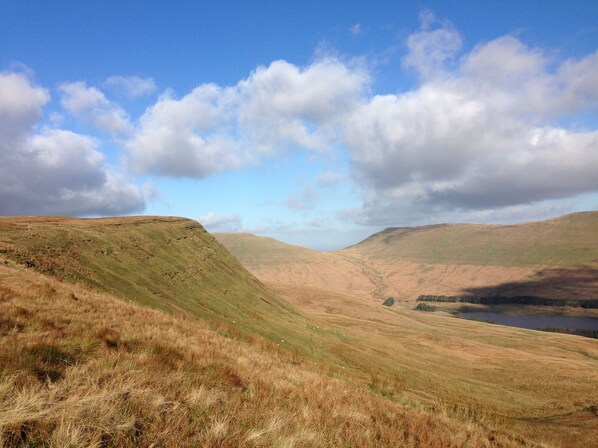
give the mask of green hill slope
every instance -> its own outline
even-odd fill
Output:
[[[262,335],[274,340],[286,339],[291,334],[303,350],[309,345],[304,336],[304,319],[285,301],[269,290],[251,274],[197,222],[188,219],[160,217],[129,217],[100,219],[47,218],[0,218],[0,251],[12,260],[42,273],[56,276],[72,282],[81,282],[142,304],[163,310],[181,312],[204,318],[214,323],[233,323],[236,329],[250,335]]]
[[[383,260],[406,260],[423,263],[457,264],[511,266],[545,265],[566,268],[578,265],[598,262],[598,212],[581,212],[545,221],[511,225],[446,224],[409,228],[388,228],[345,250],[346,252]]]
[[[295,263],[311,263],[319,261],[322,254],[314,250],[281,242],[273,238],[259,236],[246,233],[215,233],[214,237],[232,253],[236,256],[239,261],[246,267],[252,267],[283,264],[291,261]]]

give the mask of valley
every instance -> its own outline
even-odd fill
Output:
[[[445,312],[427,313],[413,310],[422,284],[427,292],[452,293],[448,273],[431,286],[423,283],[437,272],[490,272],[501,267],[471,263],[465,269],[443,257],[442,269],[429,259],[398,261],[390,256],[376,264],[372,250],[357,247],[325,254],[250,235],[209,235],[198,222],[180,218],[146,217],[91,219],[22,217],[0,219],[0,276],[2,319],[0,362],[0,429],[5,447],[70,436],[81,445],[136,446],[154,438],[168,445],[179,431],[190,445],[237,446],[241,439],[248,446],[544,446],[594,446],[598,436],[598,342],[594,339],[514,328],[454,318]],[[538,264],[504,267],[505,281],[521,281],[520,268],[537,274]],[[410,279],[412,292],[398,294],[397,277],[407,281],[416,270],[424,273],[420,279]],[[103,425],[89,428],[84,409],[89,406]],[[542,269],[575,269],[575,265],[558,262],[542,264]],[[384,308],[380,299],[394,293],[396,305]],[[396,266],[420,266],[404,273]],[[472,274],[479,288],[489,286]],[[396,269],[394,277],[382,267]]]
[[[598,298],[598,212],[584,212],[541,222],[506,226],[462,224],[386,229],[349,248],[326,253],[284,244],[273,239],[244,234],[215,234],[216,238],[239,259],[242,264],[264,282],[273,285],[301,285],[359,295],[372,300],[392,296],[399,302],[413,302],[421,295],[470,296],[476,297],[497,296],[536,296],[551,299],[581,300]]]

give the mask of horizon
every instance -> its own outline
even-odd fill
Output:
[[[184,216],[198,221],[212,232],[247,232],[326,252],[350,246],[385,228],[445,223],[510,224],[550,219],[569,213],[598,210],[598,51],[597,2],[582,1],[569,8],[565,2],[442,2],[438,1],[347,5],[336,1],[238,4],[231,2],[168,2],[34,3],[6,1],[0,10],[0,215],[66,215],[84,217],[128,215]]]
[[[345,246],[332,249],[319,248],[307,245],[296,244],[279,239],[269,235],[252,233],[243,230],[231,231],[210,231],[213,235],[220,234],[239,234],[271,239],[284,244],[305,248],[324,253],[328,252],[332,253],[358,245],[373,236],[388,230],[407,229],[411,229],[425,227],[433,227],[457,225],[505,226],[516,226],[522,224],[530,224],[549,221],[574,215],[596,213],[596,211],[584,210],[550,217],[540,220],[531,220],[506,223],[459,222],[442,222],[418,225],[414,226],[392,226],[386,227],[355,241],[349,243]],[[59,219],[63,218],[70,219],[93,219],[146,218],[190,219],[195,221],[205,227],[200,221],[188,217],[175,215],[134,215],[91,217],[82,217],[53,215],[49,216],[37,215],[28,215],[12,216],[0,215],[0,219],[6,219],[19,218],[24,219],[31,218],[43,220],[48,219]]]
[[[495,222],[497,223],[467,222],[442,222],[410,226],[389,226],[379,230],[356,241],[350,243],[343,247],[332,249],[322,249],[313,246],[296,244],[284,241],[269,235],[262,235],[241,231],[214,231],[215,234],[243,234],[260,237],[271,238],[284,244],[312,249],[318,252],[333,252],[349,248],[358,244],[377,234],[388,230],[405,229],[410,229],[424,227],[431,227],[457,225],[476,225],[499,226],[516,226],[522,224],[528,224],[548,221],[556,219],[579,214],[593,213],[597,211],[581,210],[561,215],[552,216],[541,220],[527,220],[505,223]]]

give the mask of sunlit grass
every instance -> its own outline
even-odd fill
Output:
[[[307,447],[370,446],[443,447],[526,446],[525,442],[499,431],[489,431],[482,426],[453,419],[444,411],[432,414],[417,410],[407,410],[401,403],[379,394],[389,386],[377,381],[369,388],[332,378],[308,367],[311,363],[269,345],[256,346],[222,336],[194,318],[169,315],[123,302],[110,296],[32,273],[0,267],[0,313],[4,321],[0,338],[0,446],[81,446],[176,446],[261,447],[272,446]]]

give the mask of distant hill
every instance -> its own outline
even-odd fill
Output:
[[[267,238],[244,234],[216,234],[217,238],[257,277],[270,284],[301,285],[343,292],[350,292],[379,299],[389,295],[412,301],[423,294],[468,295],[541,295],[549,298],[584,299],[598,299],[598,212],[581,212],[545,221],[510,225],[444,224],[407,228],[390,228],[375,234],[355,245],[336,252],[322,253],[289,245]]]
[[[369,277],[363,272],[366,267],[362,266],[358,260],[332,252],[326,253],[298,246],[290,245],[268,237],[264,237],[243,233],[214,233],[215,238],[227,248],[242,264],[262,281],[273,284],[293,285],[297,284],[320,287],[327,289],[361,294],[369,296],[376,287],[376,280]]]
[[[519,266],[542,265],[553,267],[567,268],[592,263],[598,263],[598,212],[581,212],[545,221],[511,225],[447,224],[405,228],[388,228],[347,249],[348,252],[355,253],[372,258],[387,260],[406,260],[420,263],[441,264],[458,264],[508,266]]]
[[[256,236],[256,235],[245,233],[215,233],[214,235],[219,242],[224,246],[246,267],[254,267],[268,265],[275,265],[285,263],[291,259],[295,262],[306,263],[310,263],[319,262],[325,255],[314,250],[281,242],[273,238]]]

